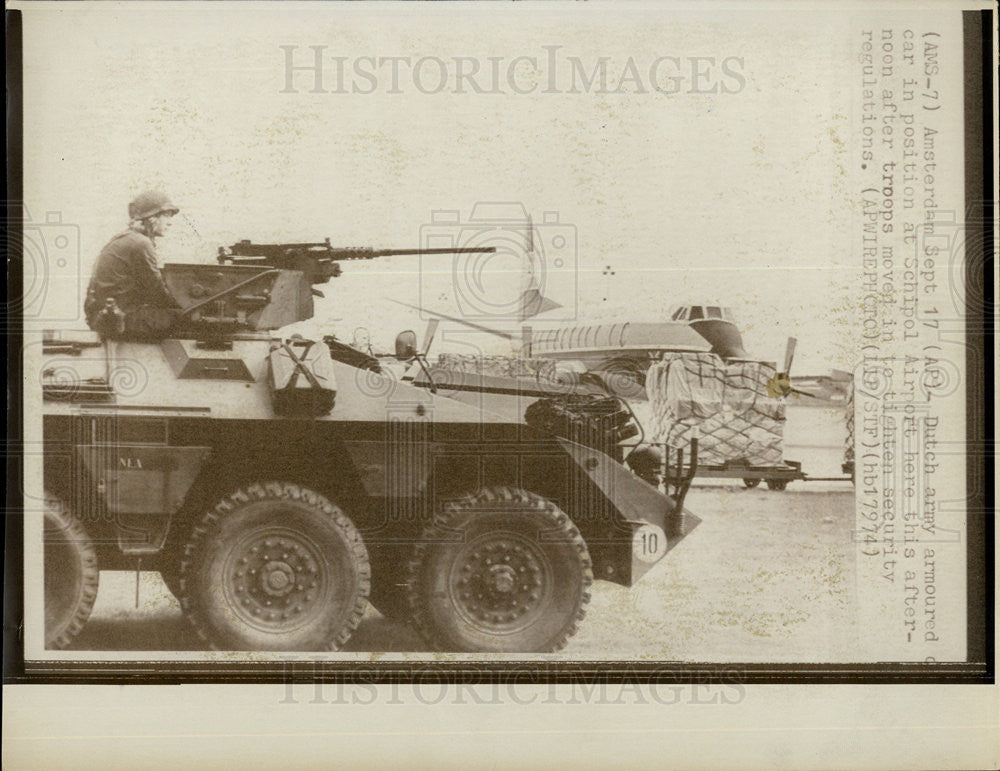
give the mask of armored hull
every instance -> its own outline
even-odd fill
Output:
[[[698,523],[680,503],[625,467],[618,444],[627,416],[608,403],[594,425],[555,405],[538,420],[526,421],[527,408],[552,394],[528,394],[523,411],[509,398],[496,408],[468,396],[485,396],[483,385],[464,392],[405,382],[359,358],[335,361],[326,345],[271,331],[312,315],[308,274],[262,266],[166,266],[164,279],[185,310],[173,336],[157,341],[130,341],[83,331],[45,335],[34,387],[42,398],[44,456],[46,645],[68,647],[88,618],[103,569],[158,569],[206,646],[220,650],[335,650],[349,638],[369,601],[385,615],[414,625],[431,649],[504,652],[557,650],[577,630],[594,578],[632,585]]]

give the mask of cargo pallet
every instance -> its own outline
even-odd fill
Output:
[[[701,478],[741,479],[747,488],[756,488],[763,480],[769,489],[776,491],[784,491],[789,483],[793,481],[815,482],[820,481],[852,481],[852,476],[826,477],[814,477],[803,472],[801,461],[784,460],[781,465],[767,466],[752,465],[739,461],[732,461],[719,465],[698,464],[695,471],[695,476]],[[672,483],[685,478],[689,473],[681,462],[671,463],[669,450],[665,450],[666,465],[664,479]]]

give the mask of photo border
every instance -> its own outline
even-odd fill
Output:
[[[782,664],[619,661],[415,662],[338,661],[271,663],[225,663],[134,660],[117,662],[25,660],[23,640],[23,502],[20,497],[22,466],[18,453],[23,435],[21,338],[23,326],[19,310],[6,319],[8,376],[6,521],[4,551],[4,683],[135,684],[340,682],[345,683],[502,683],[516,677],[535,683],[666,683],[817,684],[824,683],[995,684],[994,641],[995,627],[994,478],[993,338],[996,315],[993,295],[994,159],[993,72],[993,11],[963,11],[966,209],[968,220],[982,223],[983,255],[966,255],[966,285],[983,287],[983,304],[966,308],[966,345],[978,355],[966,356],[967,488],[971,492],[967,510],[967,663]],[[4,219],[8,243],[19,243],[23,235],[23,210],[19,205],[23,190],[23,144],[21,11],[6,10],[7,53],[8,137],[7,205]],[[8,262],[8,302],[23,284],[22,265],[15,258]]]

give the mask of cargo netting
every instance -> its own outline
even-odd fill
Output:
[[[651,439],[674,448],[686,448],[692,438],[698,437],[699,465],[718,466],[733,462],[755,466],[776,466],[782,464],[785,415],[785,401],[767,396],[767,384],[775,374],[775,368],[763,362],[742,362],[726,363],[717,355],[709,353],[666,353],[662,360],[653,364],[647,373],[646,384],[652,414]]]

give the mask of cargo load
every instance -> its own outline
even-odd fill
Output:
[[[556,364],[554,360],[498,355],[487,355],[443,353],[438,356],[436,368],[447,371],[499,377],[529,378],[556,381]]]
[[[784,400],[767,396],[767,384],[775,376],[775,368],[764,362],[727,362],[712,353],[666,353],[661,361],[654,363],[647,372],[646,387],[651,407],[652,423],[650,430],[652,441],[674,448],[685,448],[693,437],[699,439],[699,463],[708,466],[741,463],[752,466],[777,466],[783,463],[783,433],[785,421]]]

